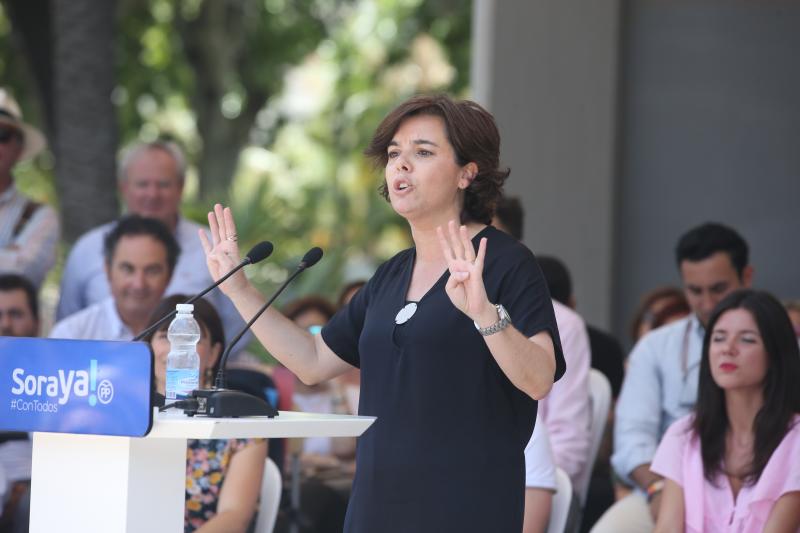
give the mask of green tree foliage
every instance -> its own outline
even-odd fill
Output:
[[[284,249],[277,252],[278,257],[299,257],[311,243],[324,247],[327,258],[296,285],[294,293],[318,292],[333,297],[344,281],[369,276],[375,264],[411,244],[405,223],[376,192],[382,181],[382,169],[373,169],[361,154],[374,129],[386,113],[400,101],[416,93],[446,91],[464,96],[468,84],[469,8],[461,1],[461,11],[452,9],[452,2],[405,1],[363,1],[343,6],[326,16],[328,35],[302,63],[287,73],[282,93],[264,108],[252,132],[255,146],[246,151],[231,197],[238,223],[246,228],[245,235],[269,236]],[[267,264],[257,276],[265,281],[276,281],[286,274]]]
[[[119,46],[121,83],[117,96],[127,133],[144,138],[168,134],[189,139],[197,170],[200,196],[207,199],[216,198],[227,191],[236,169],[240,148],[249,142],[249,135],[257,113],[281,87],[283,72],[310,52],[324,36],[324,26],[315,2],[311,0],[280,1],[276,0],[186,0],[180,1],[152,0],[148,2],[128,2],[123,9]]]
[[[266,238],[277,243],[273,259],[251,273],[265,289],[282,280],[309,245],[320,245],[327,251],[323,262],[305,275],[287,296],[314,291],[333,297],[344,279],[369,276],[375,264],[410,243],[405,224],[376,192],[383,172],[369,167],[361,154],[374,128],[390,108],[416,92],[445,91],[463,95],[468,86],[470,1],[395,0],[219,2],[213,17],[209,1],[130,0],[121,7],[119,51],[120,82],[116,95],[125,140],[174,136],[186,146],[196,163],[184,210],[200,222],[213,201],[232,204],[244,248]],[[226,160],[231,171],[208,176],[211,168],[202,159]],[[217,114],[214,130],[239,132],[228,136],[229,142],[204,129],[208,116]],[[219,125],[237,121],[236,128]],[[197,97],[198,92],[214,97]]]
[[[186,149],[192,163],[184,199],[184,213],[201,223],[213,201],[233,205],[243,249],[265,238],[276,243],[276,252],[270,260],[249,272],[265,292],[284,279],[308,247],[318,244],[326,250],[324,261],[301,277],[282,301],[311,291],[334,298],[344,281],[370,276],[376,264],[411,243],[405,223],[377,193],[384,172],[370,167],[361,154],[376,126],[388,111],[403,99],[420,92],[447,92],[463,97],[468,95],[471,0],[118,0],[116,51],[117,85],[110,97],[117,108],[120,144],[163,137],[176,138]],[[29,82],[16,58],[0,59],[0,74],[22,88]],[[0,13],[0,50],[12,50],[9,18]],[[34,97],[25,107],[39,109]]]
[[[26,121],[38,126],[45,132],[48,128],[44,103],[36,86],[34,73],[26,56],[25,48],[20,35],[14,33],[8,10],[10,2],[0,2],[0,85],[11,89],[21,106]],[[54,165],[51,153],[48,152],[34,160],[19,164],[15,170],[17,187],[25,193],[37,199],[54,205],[58,205],[53,176]],[[33,4],[41,0],[32,0]]]

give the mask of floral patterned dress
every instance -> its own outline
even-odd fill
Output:
[[[231,459],[234,454],[248,445],[262,439],[188,439],[187,445],[186,481],[184,533],[191,533],[213,517],[216,513],[218,497]]]

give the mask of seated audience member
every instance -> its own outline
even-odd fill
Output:
[[[792,323],[795,334],[800,343],[800,300],[793,300],[785,303],[785,307],[787,311],[789,317]]]
[[[349,283],[344,286],[341,291],[339,297],[337,301],[337,309],[341,308],[348,304],[354,295],[366,284],[366,280],[357,280]]]
[[[105,235],[104,242],[105,273],[112,295],[58,322],[51,331],[50,338],[110,340],[129,340],[144,330],[150,324],[149,318],[161,299],[172,275],[180,250],[172,234],[159,220],[130,215],[120,219],[111,231]]]
[[[34,201],[20,193],[16,188],[13,170],[18,162],[32,158],[46,146],[44,136],[34,127],[24,122],[19,105],[7,90],[0,88],[0,273],[11,273],[24,274],[37,288],[41,285],[47,273],[55,264],[60,231],[58,217],[52,208]]]
[[[666,286],[656,289],[644,295],[635,314],[631,325],[630,334],[632,341],[636,342],[645,334],[652,330],[685,317],[690,314],[691,310],[684,294],[679,288]]]
[[[3,475],[5,487],[4,496],[0,501],[0,532],[28,532],[32,449],[32,444],[28,434],[23,432],[0,432],[0,471]],[[36,290],[31,281],[17,274],[1,274],[0,279],[0,336],[19,337],[37,337],[39,332],[39,314]]]
[[[303,439],[298,467],[303,470],[300,491],[300,509],[294,509],[296,519],[308,527],[301,531],[313,531],[317,533],[333,533],[342,531],[355,468],[355,459],[356,438],[312,437]],[[293,400],[297,409],[305,412],[355,414],[349,408],[345,390],[338,378],[309,387],[295,378]],[[284,307],[283,314],[301,327],[308,329],[313,335],[317,335],[334,314],[336,310],[330,302],[318,296],[308,296],[291,302]],[[279,521],[275,531],[282,531],[290,525]]]
[[[624,375],[624,354],[621,346],[615,337],[592,326],[587,324],[591,356],[591,366],[604,374],[612,387],[612,396],[615,400],[621,388]],[[537,259],[548,285],[552,298],[560,303],[569,307],[574,310],[576,306],[576,301],[572,289],[572,281],[569,271],[562,261],[553,256],[537,255]]]
[[[537,420],[531,437],[525,449],[526,463],[526,474],[525,509],[523,525],[523,533],[543,533],[547,530],[551,514],[553,495],[556,491],[557,487],[555,462],[551,448],[547,429],[544,420]]]
[[[182,249],[164,294],[197,294],[213,283],[205,263],[205,256],[199,237],[199,231],[207,231],[204,227],[181,216],[180,207],[186,171],[186,159],[178,145],[166,140],[147,143],[137,143],[124,150],[119,164],[118,185],[126,213],[156,219],[162,222]],[[60,289],[60,299],[56,312],[56,320],[60,320],[85,308],[108,298],[112,293],[105,270],[103,248],[104,240],[114,226],[113,222],[96,227],[80,237],[71,249],[64,266]],[[246,324],[230,301],[219,290],[207,293],[206,298],[218,309],[227,335],[230,339]],[[235,353],[245,348],[252,336],[249,331],[233,349]]]
[[[676,248],[676,260],[692,315],[647,333],[635,346],[629,358],[629,367],[616,405],[612,464],[617,475],[636,489],[613,505],[594,526],[593,532],[628,532],[651,531],[659,512],[661,476],[651,471],[650,466],[657,447],[665,431],[674,421],[691,412],[695,404],[703,338],[709,318],[715,305],[730,292],[750,285],[754,269],[748,264],[748,245],[734,229],[715,223],[707,223],[692,229],[681,237]]]
[[[186,485],[184,525],[184,533],[218,532],[243,533],[247,531],[255,517],[268,445],[264,439],[187,439]],[[213,386],[213,381],[225,343],[224,332],[220,318],[211,304],[201,298],[194,303],[193,316],[200,326],[201,336],[196,348],[200,359],[200,383],[203,388]],[[166,365],[170,344],[167,336],[169,321],[165,321],[159,328],[144,339],[152,348],[155,358],[156,391],[164,395],[166,382]],[[177,304],[186,301],[186,295],[174,295],[163,300],[153,312],[150,318],[154,322],[174,309]]]
[[[307,412],[355,414],[349,410],[344,392],[336,379],[311,386],[305,385],[298,378],[294,384],[293,401],[299,410]],[[316,296],[308,296],[289,303],[284,307],[284,315],[301,327],[305,328],[314,335],[318,335],[323,326],[332,318],[336,311],[333,305],[324,298]],[[339,459],[352,459],[355,454],[355,438],[311,437],[304,439],[303,452],[303,460],[310,466],[319,461],[322,466],[332,461],[337,464]]]
[[[679,419],[670,426],[660,444],[650,470],[664,477],[661,507],[656,532],[686,531],[691,532],[732,531],[747,532],[800,532],[800,387],[800,354],[792,326],[785,311],[777,300],[766,292],[743,290],[732,293],[719,303],[708,322],[702,351],[697,402],[692,413]]]
[[[609,412],[603,436],[594,465],[590,465],[593,469],[582,518],[582,524],[592,524],[615,502],[610,461],[612,449],[613,423],[613,403],[619,394],[624,376],[624,354],[618,341],[611,335],[587,324],[590,347],[592,367],[603,373],[608,380],[612,391],[612,408]],[[538,255],[537,259],[547,282],[551,297],[555,300],[574,309],[576,304],[572,289],[571,275],[565,265],[555,257]]]
[[[544,420],[547,426],[556,465],[568,474],[576,488],[583,469],[592,467],[587,465],[591,437],[589,429],[591,412],[589,393],[589,371],[591,359],[587,329],[584,321],[575,311],[553,299],[554,311],[567,368],[565,375],[555,383],[549,394],[539,402],[537,420]],[[506,232],[521,241],[523,211],[517,198],[502,198],[497,207],[492,223],[496,228]]]
[[[571,517],[567,527],[572,528],[577,515],[579,481],[584,470],[593,467],[588,462],[591,435],[590,431],[591,409],[589,389],[590,352],[585,322],[578,314],[560,303],[552,301],[564,356],[568,369],[560,380],[554,384],[549,394],[539,402],[537,421],[541,420],[546,424],[556,465],[566,472],[574,486],[575,511],[571,511]],[[530,458],[526,457],[526,470]]]

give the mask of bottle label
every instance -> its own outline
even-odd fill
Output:
[[[166,377],[166,400],[180,400],[191,396],[191,392],[199,388],[199,371],[196,369],[168,369]]]

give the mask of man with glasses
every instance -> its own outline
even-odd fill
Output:
[[[650,464],[663,434],[674,421],[691,412],[697,399],[698,376],[705,326],[718,302],[735,289],[750,286],[753,270],[748,261],[748,245],[736,231],[720,224],[706,223],[689,231],[681,237],[676,248],[676,258],[686,297],[692,312],[688,317],[658,328],[642,337],[631,352],[628,370],[616,408],[612,465],[619,476],[633,485],[634,491],[611,507],[593,528],[593,532],[627,532],[652,531],[659,509],[663,479],[649,470]]]
[[[56,248],[60,233],[58,218],[54,210],[48,206],[36,202],[21,194],[15,186],[13,171],[18,162],[33,157],[45,147],[45,138],[36,128],[23,122],[19,105],[7,90],[0,88],[0,273],[22,273],[38,287],[56,261]]]

